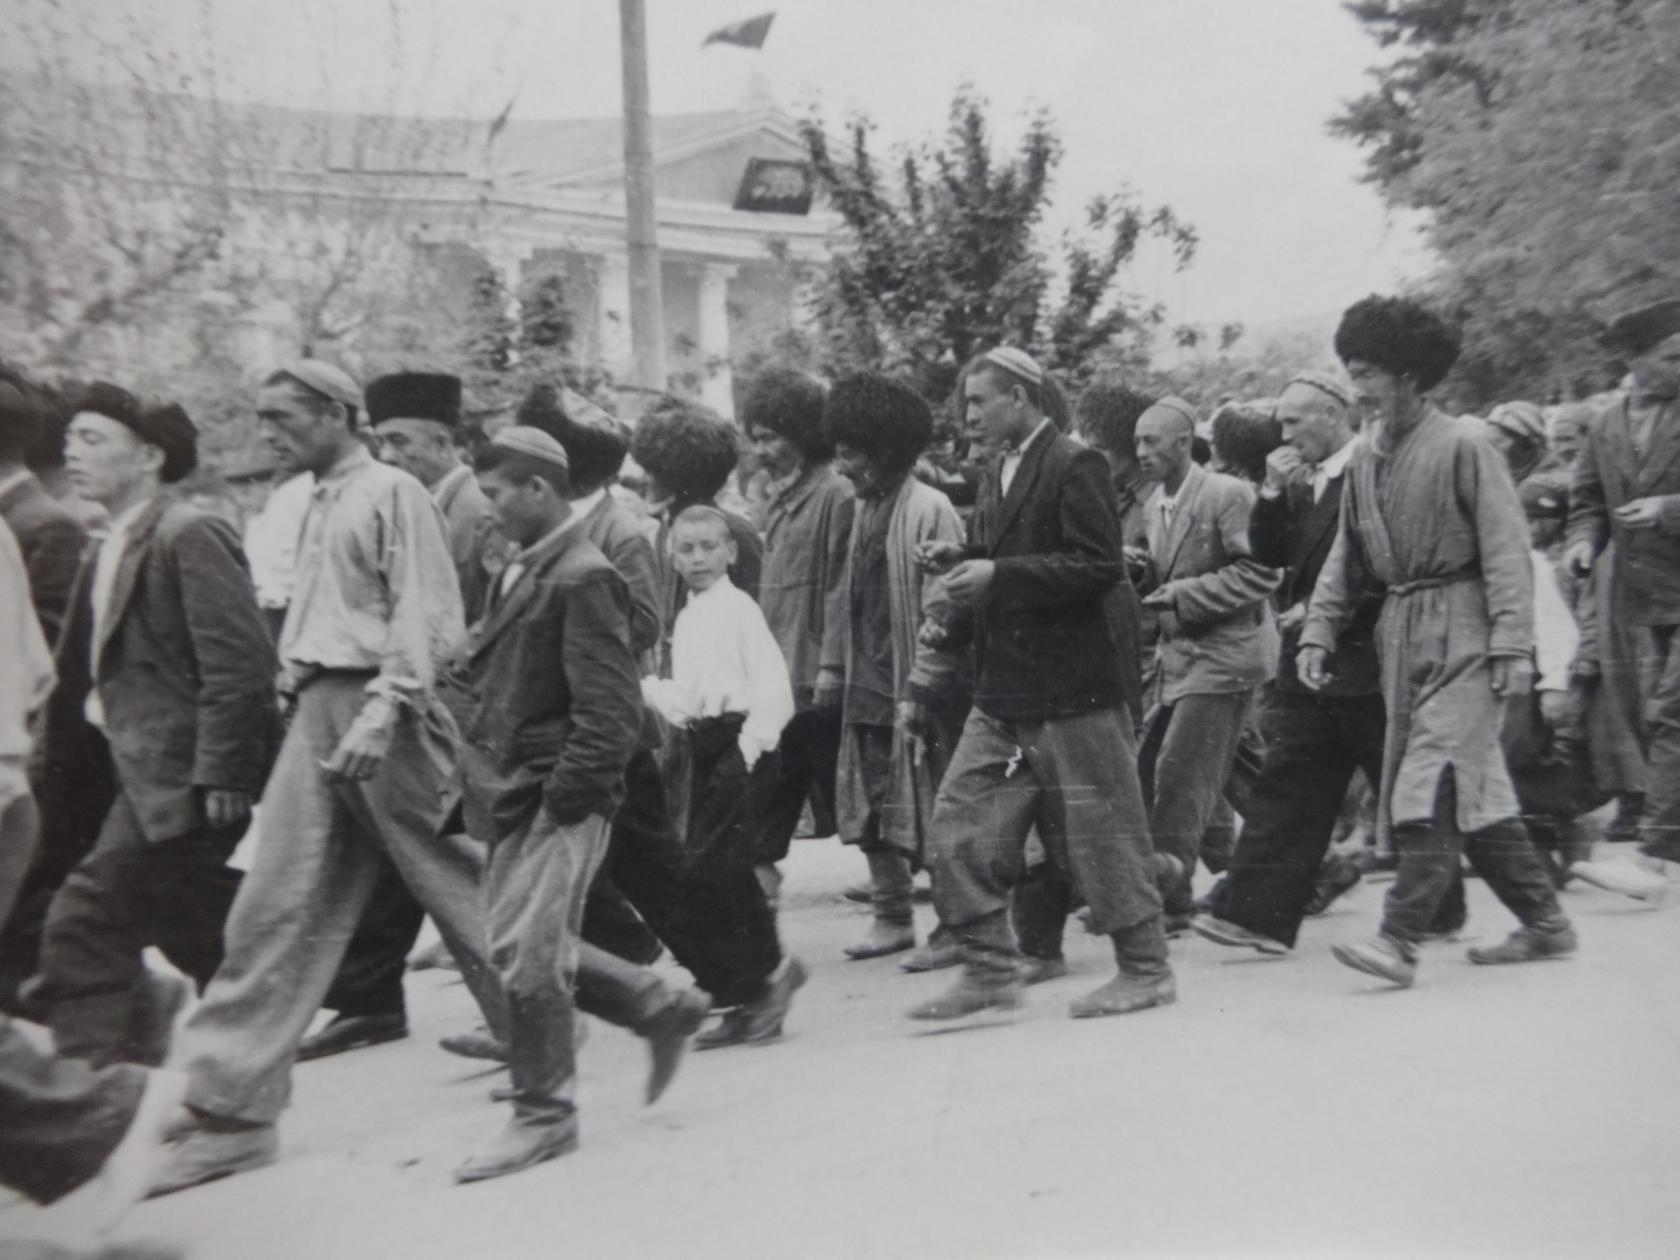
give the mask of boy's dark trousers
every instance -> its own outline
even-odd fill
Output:
[[[841,732],[841,712],[806,708],[797,713],[784,730],[776,755],[779,768],[767,786],[758,832],[756,862],[772,865],[785,859],[807,801],[812,801],[813,815],[821,825],[823,812],[831,819]],[[818,807],[826,802],[826,810]]]

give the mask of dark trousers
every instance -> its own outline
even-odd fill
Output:
[[[818,813],[815,803],[824,796],[830,803],[827,813],[831,816],[841,730],[840,712],[807,709],[797,713],[783,731],[777,752],[778,770],[766,789],[757,827],[757,862],[772,865],[785,859],[807,801],[813,801],[813,813]]]
[[[587,894],[581,935],[583,939],[599,948],[638,965],[650,965],[659,958],[663,944],[641,915],[603,870],[598,873]]]
[[[1216,916],[1284,944],[1294,945],[1354,773],[1362,769],[1371,784],[1380,782],[1386,720],[1382,696],[1321,696],[1278,690],[1270,700],[1266,729],[1266,750],[1261,768],[1248,787],[1244,827],[1215,904]]]
[[[0,1008],[35,1018],[40,1014],[19,1000],[18,990],[38,972],[42,936],[50,903],[70,873],[91,850],[115,796],[114,770],[102,738],[90,727],[81,732],[82,746],[68,764],[37,785],[36,802],[39,807],[38,841],[9,911],[0,918]]]
[[[1051,862],[1092,907],[1094,931],[1115,936],[1154,924],[1162,909],[1153,874],[1153,853],[1134,766],[1129,721],[1115,710],[1035,722],[1005,723],[976,708],[970,713],[937,794],[932,823],[930,864],[939,919],[959,938],[969,978],[981,984],[1009,983],[1016,973],[1018,947],[1008,919],[1012,889],[1022,880],[1023,849],[1035,825]],[[1164,943],[1148,967],[1165,972]]]
[[[1411,946],[1423,941],[1438,922],[1441,905],[1460,876],[1460,861],[1465,856],[1489,888],[1523,925],[1552,930],[1567,924],[1544,861],[1519,820],[1511,819],[1468,835],[1458,829],[1455,774],[1450,766],[1443,771],[1437,790],[1433,819],[1428,824],[1409,824],[1393,829],[1398,864],[1396,879],[1386,896],[1382,932]]]
[[[343,1016],[406,1015],[403,981],[407,962],[422,929],[425,913],[388,857],[378,854],[379,870],[371,895],[323,1005]]]
[[[1047,960],[1061,958],[1063,951],[1063,937],[1068,916],[1081,903],[1070,879],[1052,863],[1047,861],[1027,871],[1015,886],[1011,897],[1010,918],[1019,949],[1027,957]]]
[[[753,870],[750,834],[745,828],[742,767],[738,753],[732,761],[724,755],[735,748],[733,733],[724,741],[704,732],[675,734],[690,745],[690,837],[700,842],[691,847],[675,832],[657,755],[647,750],[634,754],[626,770],[626,799],[614,819],[603,875],[719,1008],[756,1000],[782,957],[775,920]],[[591,944],[636,962],[635,945],[627,933],[601,934],[595,895],[602,885],[598,879],[584,919],[583,938]]]
[[[146,1080],[143,1070],[126,1064],[95,1071],[82,1061],[42,1053],[5,1017],[0,1015],[0,1184],[47,1204],[62,1197],[93,1177],[120,1141],[135,1113]],[[12,913],[21,882],[39,840],[39,819],[20,759],[0,759],[0,920]]]
[[[138,1106],[147,1076],[143,1069],[124,1063],[96,1070],[83,1061],[42,1053],[4,1017],[0,1017],[0,1183],[44,1205],[63,1197],[91,1179],[123,1138]]]
[[[1224,792],[1242,732],[1251,692],[1187,695],[1170,705],[1158,705],[1147,717],[1138,756],[1138,774],[1150,805],[1149,828],[1157,851],[1178,858],[1185,877],[1166,893],[1165,909],[1168,914],[1188,914],[1194,910],[1191,881],[1202,844]],[[1212,855],[1216,864],[1223,862],[1223,854]]]
[[[39,980],[33,999],[46,1011],[59,1052],[100,1065],[131,1056],[130,1030],[145,1000],[143,949],[153,944],[202,991],[223,960],[223,929],[240,884],[240,875],[226,863],[244,832],[245,822],[217,828],[206,827],[162,841],[147,841],[127,794],[119,792],[92,851],[73,870],[51,902],[44,933]]]
[[[1640,678],[1649,772],[1645,805],[1640,824],[1640,839],[1669,861],[1680,861],[1680,625],[1642,627],[1640,634],[1641,649]]]

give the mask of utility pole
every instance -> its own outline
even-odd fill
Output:
[[[620,0],[624,159],[630,304],[630,324],[634,363],[634,387],[645,392],[642,399],[665,390],[662,283],[656,225],[644,0]]]

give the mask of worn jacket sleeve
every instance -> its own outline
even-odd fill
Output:
[[[953,695],[961,690],[968,656],[966,644],[972,633],[972,623],[958,626],[958,632],[946,647],[930,647],[917,641],[914,662],[906,679],[909,697],[926,702]],[[915,541],[963,541],[962,521],[948,500],[942,495],[935,511],[918,517]],[[923,573],[920,577],[918,621],[931,614],[947,622],[957,611],[944,596],[942,577]]]
[[[661,600],[658,565],[651,542],[639,532],[627,528],[615,532],[609,543],[608,560],[626,582],[629,594],[629,637],[633,653],[638,657],[657,648],[661,631]]]
[[[1253,557],[1262,564],[1272,568],[1283,569],[1290,563],[1299,535],[1298,523],[1289,492],[1272,497],[1258,495],[1254,503],[1250,521],[1249,539]]]
[[[843,482],[837,482],[831,491],[824,524],[819,593],[821,604],[821,646],[818,662],[818,670],[840,675],[844,670],[845,621],[849,615],[847,581],[848,563],[855,510],[855,497]]]
[[[388,628],[378,676],[368,685],[367,692],[418,707],[426,702],[436,681],[437,665],[448,658],[464,635],[463,603],[441,513],[419,482],[405,481],[394,483],[376,518],[382,536],[375,541],[389,602]]]
[[[47,520],[31,533],[26,558],[29,586],[36,613],[49,646],[57,642],[87,539],[86,531],[75,519],[65,516]]]
[[[1080,450],[1070,458],[1060,485],[1055,488],[1062,548],[1053,552],[997,557],[990,599],[1040,605],[1075,602],[1098,597],[1119,582],[1125,573],[1120,523],[1109,482],[1108,464],[1096,451]]]
[[[197,731],[192,780],[196,786],[258,793],[263,786],[273,745],[275,704],[272,682],[273,643],[258,607],[236,532],[219,518],[201,517],[184,524],[171,540],[170,555],[179,585],[197,681]]]
[[[1280,570],[1266,566],[1252,556],[1249,538],[1249,516],[1254,494],[1245,483],[1222,488],[1215,510],[1215,522],[1226,563],[1211,572],[1191,577],[1170,579],[1162,588],[1172,595],[1173,609],[1181,624],[1188,626],[1206,625],[1227,619],[1261,604],[1275,591],[1283,576]]]
[[[1468,439],[1460,448],[1455,464],[1459,502],[1473,513],[1490,626],[1489,653],[1495,656],[1522,656],[1534,650],[1534,582],[1527,521],[1503,457],[1483,438]]]
[[[1597,452],[1600,421],[1596,418],[1589,427],[1580,448],[1574,470],[1570,492],[1567,537],[1571,546],[1579,542],[1590,542],[1595,556],[1603,550],[1609,538],[1609,522],[1605,492]]]
[[[600,572],[567,589],[564,600],[561,662],[570,698],[569,724],[559,755],[545,786],[545,804],[556,823],[573,825],[592,815],[609,815],[621,799],[624,771],[636,747],[641,724],[642,692],[630,639],[630,600],[624,583],[615,573]]]

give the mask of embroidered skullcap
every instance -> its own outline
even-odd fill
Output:
[[[1036,387],[1044,383],[1044,371],[1033,358],[1017,348],[1001,345],[986,352],[983,358],[987,363],[1003,370],[1023,381]]]
[[[1165,411],[1174,415],[1183,420],[1193,433],[1199,422],[1199,417],[1194,407],[1187,401],[1177,396],[1168,395],[1153,403],[1139,418],[1139,424],[1153,412]]]
[[[1354,400],[1352,391],[1349,385],[1343,378],[1328,372],[1314,370],[1298,373],[1289,380],[1286,387],[1300,385],[1314,389],[1328,396],[1345,408],[1352,407]]]
[[[164,483],[175,483],[191,473],[197,465],[197,428],[179,404],[145,405],[128,390],[107,382],[93,382],[74,402],[72,412],[98,414],[127,427],[145,444],[157,447],[165,455],[159,475]]]
[[[366,392],[368,423],[375,425],[394,419],[412,419],[427,420],[453,427],[461,421],[462,383],[458,377],[441,373],[401,372],[379,377],[368,385]]]
[[[569,473],[570,465],[566,450],[556,438],[540,429],[527,425],[513,425],[499,431],[491,440],[490,445],[496,448],[543,462]]]
[[[1657,302],[1620,314],[1612,320],[1603,338],[1604,345],[1611,350],[1627,354],[1637,355],[1645,353],[1676,333],[1680,333],[1680,299],[1670,299]]]
[[[1545,419],[1541,407],[1531,402],[1518,400],[1499,404],[1492,409],[1487,418],[1489,424],[1506,431],[1516,437],[1532,443],[1543,444],[1545,440]]]
[[[351,409],[359,410],[363,403],[362,391],[351,376],[341,368],[319,359],[300,358],[283,365],[276,374],[289,377],[330,401],[336,401]]]

